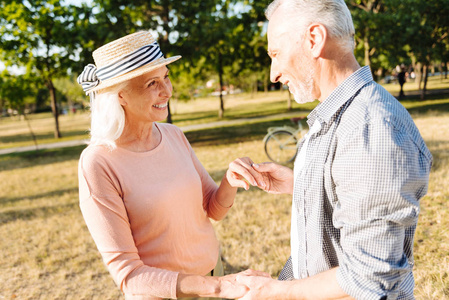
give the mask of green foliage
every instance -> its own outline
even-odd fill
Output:
[[[386,0],[382,1],[370,0],[345,0],[352,14],[356,30],[356,40],[358,44],[356,48],[356,55],[360,63],[371,64],[373,69],[382,68],[392,68],[400,63],[410,64],[412,60],[426,64],[430,63],[433,57],[441,59],[448,54],[448,28],[449,0],[434,0],[430,1],[416,0]]]
[[[158,35],[158,41],[166,56],[181,54],[184,58],[172,65],[172,77],[175,89],[174,96],[178,99],[191,99],[200,87],[204,87],[206,80],[215,79],[219,86],[230,85],[247,90],[257,90],[258,83],[262,82],[268,88],[270,60],[266,52],[267,47],[265,9],[270,1],[240,0],[212,0],[196,1],[174,0],[92,0],[90,4],[67,5],[58,0],[31,0],[27,1],[13,0],[8,1],[2,0],[0,4],[0,58],[6,65],[23,67],[28,77],[41,80],[49,90],[49,95],[55,106],[57,94],[53,88],[53,82],[66,100],[78,102],[81,95],[74,85],[67,87],[69,77],[72,82],[88,63],[93,63],[92,52],[106,43],[138,30],[151,30]],[[356,57],[361,64],[370,64],[373,70],[389,70],[401,63],[410,64],[420,62],[426,64],[436,61],[446,62],[449,56],[448,27],[449,0],[382,0],[345,0],[352,14],[356,29]]]
[[[64,78],[59,78],[54,80],[54,85],[59,93],[61,93],[66,100],[72,104],[85,102],[84,101],[86,100],[85,94],[80,86],[76,81],[76,78],[71,77],[62,77]]]
[[[62,6],[59,0],[37,1],[39,0],[30,0],[25,2],[21,1],[8,1],[9,5],[2,1],[2,8],[0,12],[1,25],[0,29],[2,46],[1,53],[2,60],[8,65],[16,65],[25,67],[29,75],[33,75],[37,77],[41,77],[46,80],[59,76],[64,76],[71,65],[71,60],[67,48],[71,43],[70,20],[71,22],[70,7]]]
[[[11,109],[16,111],[20,114],[24,113],[26,108],[31,105],[34,101],[33,97],[36,91],[30,88],[36,83],[33,80],[25,75],[15,76],[10,74],[5,70],[0,76],[0,108],[2,107],[5,109]]]

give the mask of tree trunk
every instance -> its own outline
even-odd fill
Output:
[[[219,77],[220,93],[219,97],[220,99],[220,103],[218,115],[219,119],[222,119],[224,114],[224,109],[223,90],[224,83],[223,80],[223,73],[222,60],[221,53],[219,53],[218,56],[218,73]]]
[[[428,68],[429,68],[428,64],[425,64],[423,67],[423,74],[424,80],[423,89],[421,91],[421,100],[425,100],[427,84],[428,74]]]
[[[447,72],[449,67],[449,63],[446,62],[446,71],[444,75],[444,78],[447,79]]]
[[[163,1],[162,5],[162,9],[161,18],[162,19],[164,32],[159,42],[160,44],[161,49],[166,51],[168,50],[169,42],[169,37],[170,25],[169,27],[170,18],[169,14],[170,10],[170,1]],[[167,110],[168,108],[168,113],[166,122],[172,124],[172,117],[170,107],[170,101],[168,104]]]
[[[25,112],[22,112],[22,114],[25,120],[26,121],[31,135],[34,143],[35,144],[36,152],[38,149],[38,145],[36,137],[33,131],[29,120],[26,116]]]
[[[418,84],[418,90],[421,91],[421,85],[423,76],[422,69],[422,63],[418,62],[416,65],[415,71],[416,75],[416,80]]]
[[[224,107],[223,90],[223,83],[222,74],[220,73],[219,72],[220,89],[219,100],[220,98],[220,104],[218,114],[219,119],[222,119],[224,115]]]
[[[59,111],[56,96],[56,90],[53,84],[51,79],[50,78],[47,82],[47,88],[49,89],[51,101],[51,106],[53,114],[55,121],[55,127],[54,136],[57,140],[61,137],[58,118],[59,118]]]
[[[369,28],[367,27],[365,27],[365,31],[364,42],[364,61],[366,66],[370,66],[370,53],[369,36]]]
[[[267,94],[269,90],[270,80],[270,68],[267,68],[265,73],[264,80],[264,90],[265,94]]]
[[[169,101],[167,106],[168,112],[167,118],[166,122],[170,124],[174,123],[172,122],[172,118],[170,108],[170,101]]]
[[[251,98],[255,98],[253,97],[257,94],[258,90],[257,92],[258,86],[258,82],[256,79],[252,85],[251,90]]]

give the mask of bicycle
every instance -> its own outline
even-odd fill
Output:
[[[296,128],[291,126],[286,125],[282,126],[268,128],[268,134],[263,138],[265,152],[269,159],[277,163],[282,164],[286,164],[293,161],[296,157],[297,153],[298,144],[301,139],[305,133],[305,129],[301,121],[306,117],[290,118],[290,120],[295,124],[296,124]]]

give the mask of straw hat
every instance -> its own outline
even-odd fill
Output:
[[[152,34],[148,31],[141,31],[126,36],[109,43],[99,48],[93,52],[93,57],[96,65],[91,64],[87,65],[79,76],[77,81],[83,88],[86,94],[103,90],[141,75],[166,65],[181,58],[181,56],[174,56],[169,58],[165,58]]]

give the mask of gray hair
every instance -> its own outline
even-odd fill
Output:
[[[116,149],[116,140],[122,135],[125,124],[125,114],[123,108],[120,103],[118,93],[125,88],[128,83],[126,81],[125,83],[119,84],[107,90],[107,92],[100,92],[98,93],[94,92],[90,93],[91,126],[90,131],[90,139],[89,144],[94,145],[105,145],[111,150]]]
[[[348,50],[353,51],[355,46],[354,38],[355,34],[355,30],[350,12],[344,0],[274,0],[268,7],[265,13],[268,20],[269,20],[277,8],[282,5],[287,5],[289,9],[286,17],[293,21],[293,25],[303,33],[309,25],[315,22],[319,23],[325,26],[329,33],[329,36],[340,40],[340,45]]]

